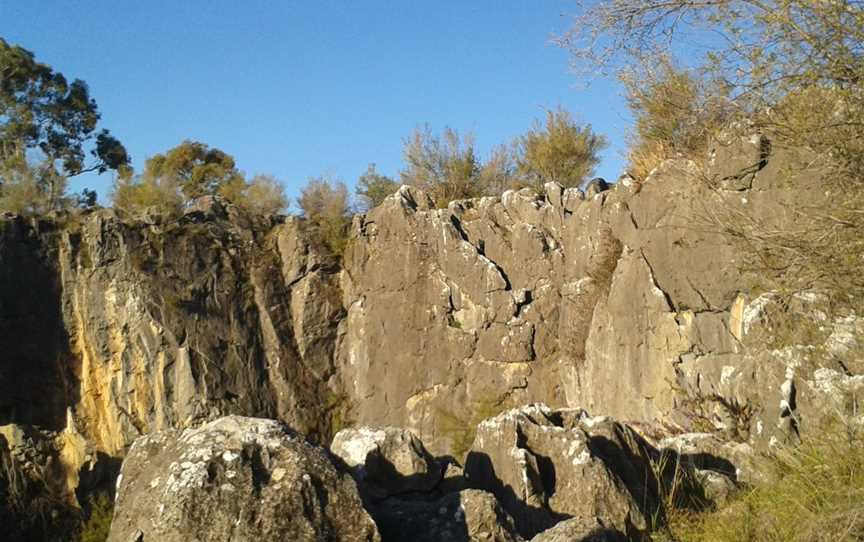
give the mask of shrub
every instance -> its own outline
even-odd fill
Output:
[[[638,75],[633,72],[622,73],[621,78],[625,87],[628,106],[634,117],[634,126],[630,136],[628,155],[628,172],[638,179],[645,179],[651,171],[666,159],[680,155],[698,161],[704,157],[710,141],[729,121],[731,113],[726,90],[720,84],[711,84],[701,79],[692,72],[676,69],[668,59],[663,59],[655,65],[639,71]]]
[[[130,171],[116,179],[110,195],[114,208],[124,213],[133,214],[154,206],[160,211],[173,215],[179,213],[183,203],[183,199],[179,190],[179,186],[173,179],[169,178],[143,176],[133,177]]]
[[[101,493],[98,497],[89,499],[89,511],[86,518],[82,523],[77,537],[75,542],[104,542],[108,537],[113,516],[113,508],[114,504],[110,497]]]
[[[568,112],[560,109],[547,111],[545,124],[536,123],[529,132],[517,140],[517,153],[516,162],[521,181],[532,187],[539,193],[543,193],[543,185],[548,182],[557,182],[566,187],[577,187],[592,174],[595,167],[600,161],[599,152],[607,146],[606,138],[593,132],[590,125],[580,125],[573,120]]]
[[[398,189],[399,184],[391,178],[377,172],[375,164],[369,164],[366,171],[358,180],[355,192],[361,200],[363,208],[367,210],[380,205],[386,197],[394,193]]]
[[[423,129],[416,129],[405,143],[403,154],[406,165],[405,169],[400,173],[403,183],[423,189],[435,202],[441,208],[446,207],[450,201],[480,196],[486,192],[480,181],[480,165],[475,153],[473,136],[469,134],[463,140],[454,129],[445,128],[443,136],[435,136],[427,124]]]
[[[311,178],[302,189],[298,204],[305,218],[314,242],[320,247],[328,249],[334,255],[341,256],[347,243],[351,214],[347,188],[343,182],[323,177]]]
[[[500,145],[492,150],[488,159],[482,165],[479,171],[479,181],[486,194],[499,194],[509,189],[516,188],[520,185],[517,170],[515,151],[515,145]]]
[[[246,183],[239,195],[227,198],[253,213],[263,215],[276,214],[285,210],[289,203],[288,199],[285,195],[284,185],[272,175],[256,175],[252,180]]]

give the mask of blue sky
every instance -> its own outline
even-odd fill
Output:
[[[616,84],[598,79],[586,87],[568,69],[566,52],[550,44],[550,36],[567,28],[576,1],[320,1],[119,1],[0,0],[0,37],[33,51],[37,58],[72,78],[86,80],[102,112],[103,125],[126,144],[138,170],[148,156],[164,151],[186,139],[198,140],[232,154],[246,174],[271,173],[283,180],[292,198],[309,176],[331,173],[352,184],[371,161],[385,174],[398,175],[404,138],[417,126],[428,122],[436,132],[445,126],[473,132],[481,154],[525,131],[548,107],[562,106],[609,137],[611,143],[597,174],[614,180],[623,168],[621,154],[629,118]],[[111,187],[110,175],[77,179],[71,188],[94,187],[103,198]]]

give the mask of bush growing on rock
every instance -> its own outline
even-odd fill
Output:
[[[357,195],[362,201],[362,206],[367,210],[380,205],[386,197],[394,193],[398,189],[399,184],[388,176],[378,173],[376,169],[375,163],[369,165],[366,171],[358,180],[355,191]]]
[[[453,128],[445,128],[442,136],[434,135],[427,124],[421,129],[417,128],[405,142],[403,156],[406,166],[400,174],[403,183],[420,188],[430,195],[439,207],[446,207],[450,201],[481,196],[484,192],[479,175],[481,166],[475,152],[473,135],[469,134],[463,138]]]
[[[590,125],[580,125],[574,121],[568,112],[560,108],[547,111],[545,124],[535,123],[534,127],[517,140],[517,155],[516,160],[521,183],[531,187],[538,193],[542,195],[544,183],[556,182],[567,188],[578,186],[593,173],[594,169],[600,160],[599,153],[608,145],[605,136],[594,133]]]
[[[727,122],[731,114],[726,93],[718,84],[710,84],[691,71],[676,68],[669,59],[664,58],[656,65],[646,67],[637,73],[627,72],[620,75],[625,87],[628,106],[634,118],[634,124],[630,137],[628,156],[628,172],[636,178],[643,180],[666,159],[682,156],[697,158],[706,155],[710,140]]]
[[[240,206],[255,214],[264,215],[282,213],[289,204],[289,200],[286,196],[283,184],[277,179],[271,175],[255,175],[243,188],[235,202]]]
[[[274,214],[282,211],[289,205],[282,184],[272,175],[258,175],[247,181],[235,165],[233,157],[224,152],[201,143],[187,140],[163,154],[157,154],[146,161],[143,174],[136,176],[127,167],[115,181],[111,197],[114,208],[126,214],[134,215],[151,208],[171,216],[177,215],[190,202],[203,196],[219,196],[255,214]]]
[[[302,189],[298,204],[307,221],[307,225],[313,238],[318,245],[327,249],[333,254],[339,256],[343,253],[347,243],[351,212],[347,187],[343,182],[322,176],[310,179]]]
[[[109,534],[113,513],[113,502],[111,498],[104,494],[102,494],[97,497],[90,500],[89,515],[82,523],[80,531],[76,537],[75,542],[105,542]]]

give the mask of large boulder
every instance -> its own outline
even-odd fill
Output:
[[[380,541],[375,524],[363,508],[354,482],[348,475],[339,473],[330,461],[325,451],[308,443],[276,421],[229,415],[193,429],[161,431],[139,438],[134,442],[121,469],[113,522],[108,540],[112,542],[264,540],[319,540]]]
[[[632,535],[646,531],[661,511],[655,461],[659,457],[656,450],[630,428],[605,417],[591,418],[585,411],[577,409],[552,410],[541,403],[511,410],[479,423],[472,448],[467,457],[465,469],[470,485],[492,491],[513,516],[523,537],[529,538],[568,517],[597,518],[605,525]]]
[[[484,491],[473,489],[469,489],[454,493],[450,493],[434,501],[387,499],[375,506],[373,512],[384,542],[519,542],[523,540],[517,533],[513,519],[501,506],[493,495]]]
[[[331,452],[345,462],[351,470],[360,486],[374,496],[388,496],[417,491],[430,491],[441,481],[443,472],[442,465],[435,461],[415,434],[405,429],[390,427],[378,428],[360,427],[342,430],[335,436],[331,445]]]

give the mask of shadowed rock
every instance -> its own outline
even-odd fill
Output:
[[[377,505],[375,515],[384,542],[519,542],[523,540],[516,531],[512,517],[504,510],[492,494],[484,491],[469,489],[447,495],[435,501],[426,501],[389,499]]]
[[[429,491],[442,480],[442,466],[432,458],[420,440],[411,432],[403,429],[388,427],[378,429],[365,427],[342,430],[335,436],[331,445],[331,452],[343,460],[351,470],[361,488],[369,491],[372,495],[380,497],[416,491]]]
[[[477,429],[476,437],[466,462],[466,474],[471,485],[492,491],[515,518],[520,532],[526,538],[551,527],[557,522],[568,517],[599,518],[605,526],[634,534],[648,529],[651,519],[657,516],[659,509],[657,480],[651,466],[653,448],[629,428],[604,417],[591,418],[585,411],[577,409],[553,410],[540,403],[512,410],[482,422]]]

